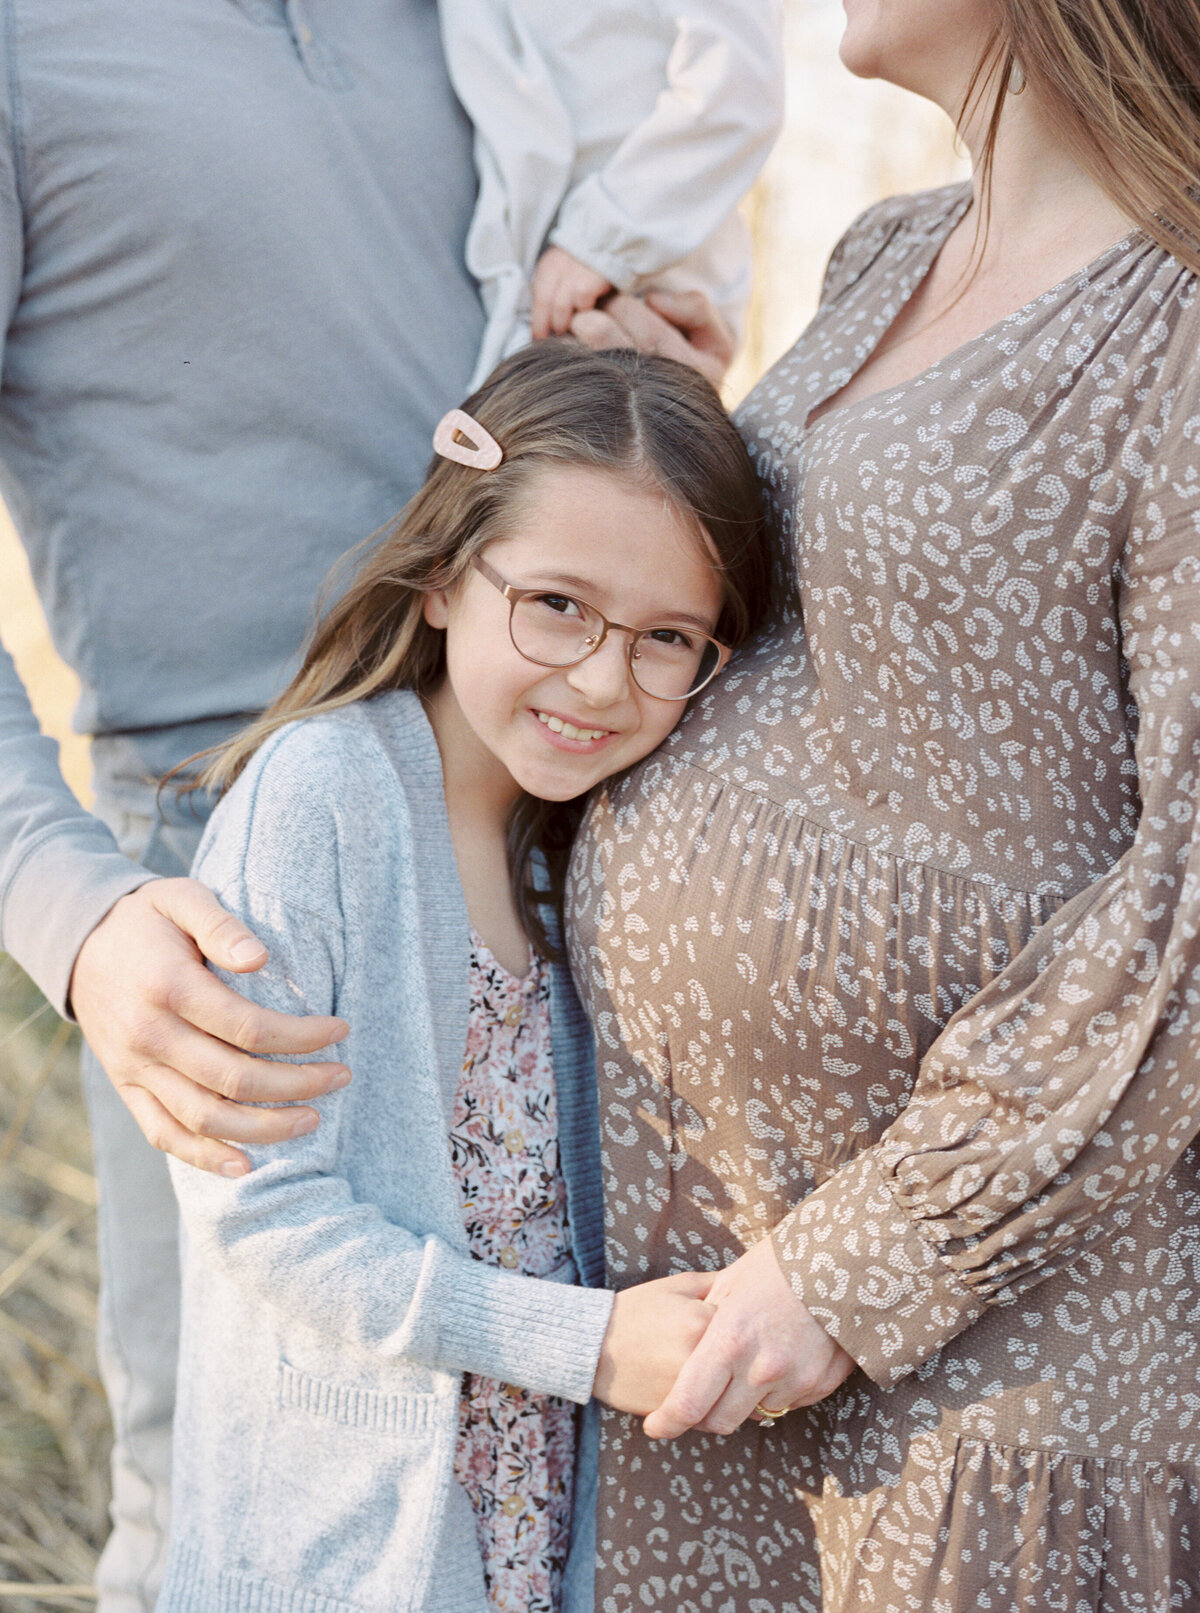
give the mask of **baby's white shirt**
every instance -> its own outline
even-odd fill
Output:
[[[784,109],[781,0],[439,0],[445,54],[455,89],[474,125],[479,194],[466,245],[466,264],[479,283],[489,318],[472,387],[529,338],[530,278],[544,246],[556,243],[623,291],[653,286],[703,289],[737,329],[750,285],[750,243],[736,208],[755,178],[779,130]]]

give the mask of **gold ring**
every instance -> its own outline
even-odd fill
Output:
[[[771,1427],[791,1410],[791,1406],[773,1410],[760,1403],[755,1406],[754,1410],[764,1427]]]

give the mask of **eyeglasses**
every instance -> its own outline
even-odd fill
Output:
[[[600,648],[611,630],[629,634],[628,659],[631,676],[640,689],[655,699],[686,700],[703,689],[727,663],[733,650],[708,635],[680,626],[665,625],[636,629],[609,620],[593,606],[568,594],[544,588],[518,588],[508,582],[478,555],[471,565],[510,602],[510,640],[524,658],[537,665],[560,668],[580,664]]]

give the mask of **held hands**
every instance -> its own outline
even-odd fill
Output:
[[[855,1367],[852,1358],[823,1330],[792,1291],[767,1237],[719,1274],[689,1273],[648,1283],[619,1293],[601,1354],[594,1392],[611,1406],[645,1416],[644,1429],[650,1438],[674,1438],[692,1428],[729,1435],[760,1406],[776,1412],[816,1403],[837,1388]]]
[[[689,1272],[646,1282],[617,1293],[602,1345],[593,1387],[596,1397],[616,1409],[644,1417],[660,1405],[715,1314],[703,1300],[714,1279],[711,1273]]]
[[[715,387],[719,387],[734,354],[735,336],[710,300],[700,291],[677,292],[651,291],[644,298],[618,292],[606,298],[603,308],[594,308],[575,314],[569,330],[582,344],[596,350],[626,346],[680,361],[701,373]]]
[[[220,1139],[267,1144],[314,1130],[319,1118],[311,1108],[249,1108],[244,1105],[314,1098],[348,1083],[350,1073],[338,1063],[312,1063],[297,1067],[267,1061],[259,1055],[312,1053],[344,1038],[348,1027],[337,1018],[289,1016],[248,1002],[205,970],[204,958],[233,973],[253,972],[267,962],[267,949],[200,883],[190,879],[159,879],[121,898],[90,934],[76,958],[70,986],[71,1006],[87,1041],[151,1144],[191,1164],[226,1176],[240,1176],[251,1168],[244,1154]]]
[[[652,1438],[672,1438],[694,1427],[717,1434],[732,1433],[759,1405],[776,1412],[816,1403],[837,1388],[854,1368],[855,1362],[821,1327],[791,1290],[768,1236],[716,1276],[707,1296],[716,1314],[665,1400],[645,1421],[645,1432]]]

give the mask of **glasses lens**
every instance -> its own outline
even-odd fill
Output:
[[[708,683],[720,665],[721,649],[715,641],[680,629],[662,628],[650,630],[637,638],[634,645],[632,664],[633,676],[643,691],[655,697],[669,699],[686,699]]]
[[[583,660],[595,647],[603,633],[603,620],[590,606],[567,595],[547,592],[525,595],[516,602],[511,614],[511,634],[514,645],[522,655],[542,665],[567,666]]]

